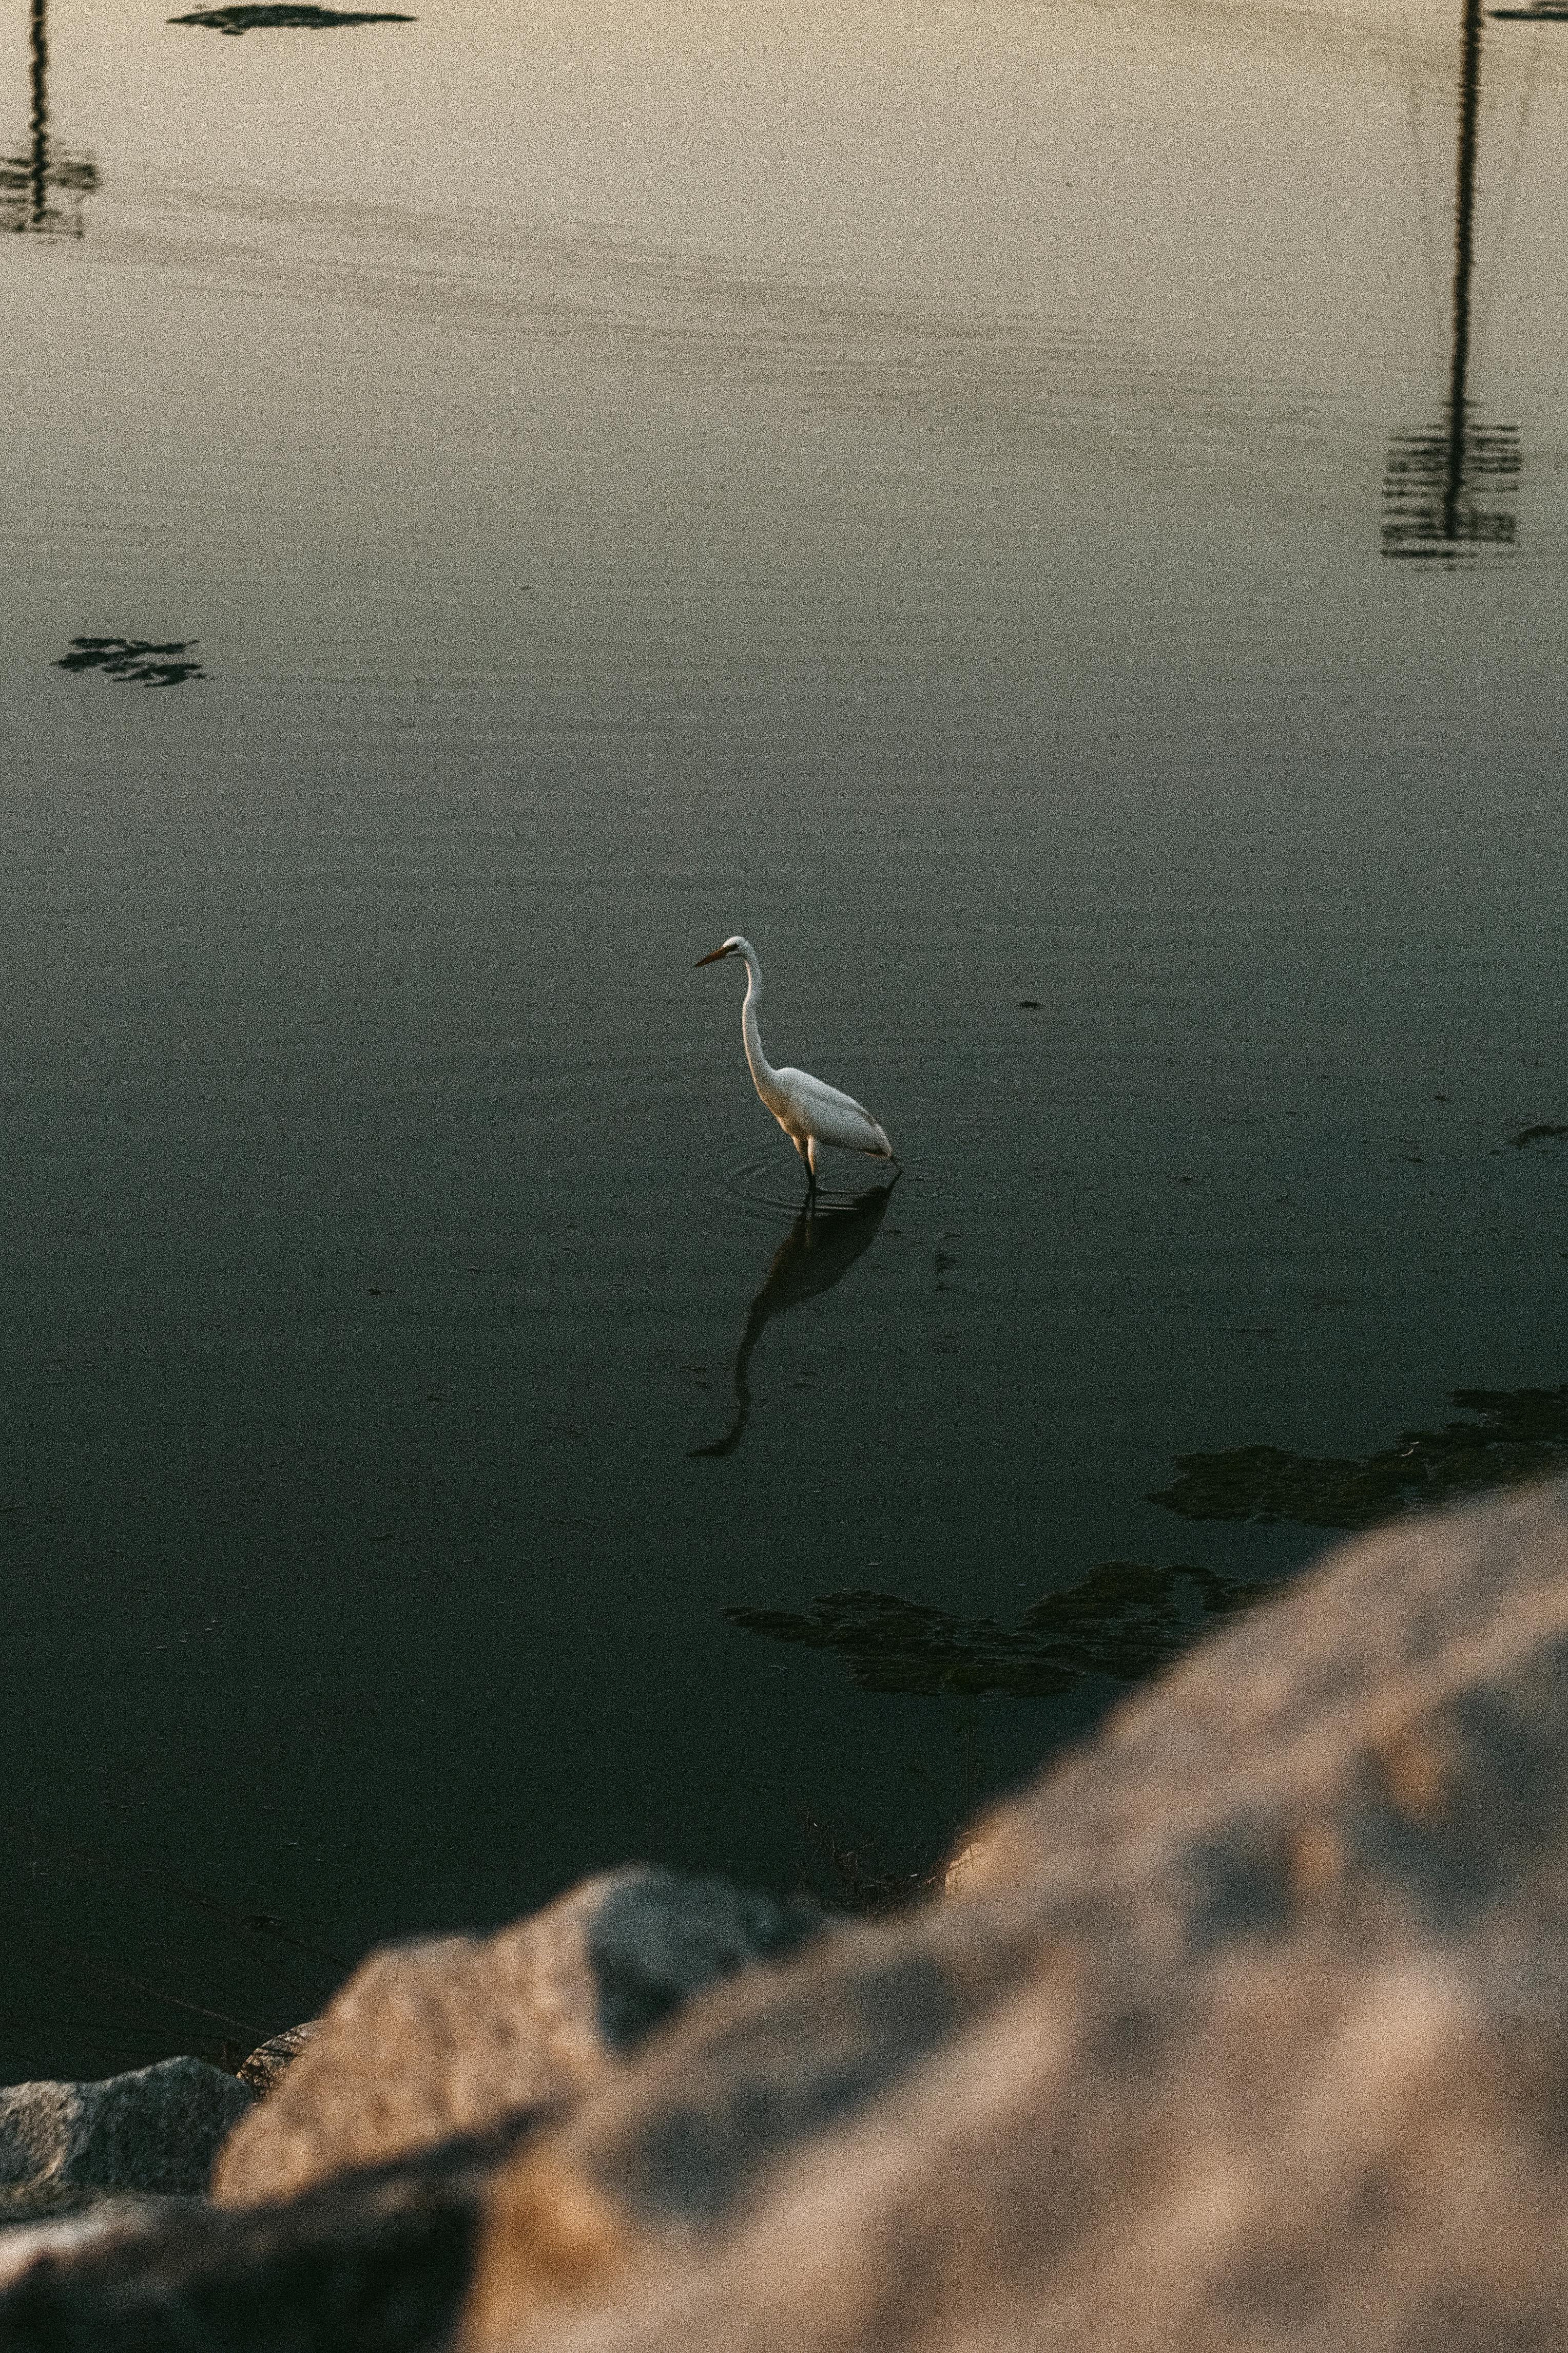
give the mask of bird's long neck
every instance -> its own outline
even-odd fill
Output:
[[[758,1091],[765,1096],[773,1081],[774,1073],[767,1060],[761,1041],[757,1013],[762,993],[762,981],[759,965],[753,952],[746,951],[744,956],[748,976],[748,985],[742,1008],[742,1034],[747,1060]]]

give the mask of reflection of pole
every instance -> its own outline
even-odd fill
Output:
[[[79,237],[83,234],[82,202],[98,185],[97,167],[89,156],[70,153],[52,136],[48,100],[47,0],[28,0],[30,120],[26,142],[15,153],[0,153],[0,230],[45,236],[65,235]]]
[[[1460,0],[1460,42],[1450,355],[1444,412],[1431,430],[1396,435],[1390,443],[1384,485],[1383,554],[1391,558],[1436,560],[1448,566],[1488,547],[1501,554],[1514,546],[1517,525],[1510,502],[1521,475],[1518,427],[1507,425],[1483,427],[1476,423],[1468,388],[1471,364],[1472,294],[1484,0]],[[1493,8],[1492,15],[1524,12]]]
[[[1447,465],[1444,505],[1444,538],[1453,541],[1458,534],[1458,503],[1465,479],[1477,139],[1479,116],[1483,0],[1463,0],[1462,47],[1457,179],[1453,324],[1447,426]]]
[[[31,144],[29,174],[34,227],[42,227],[46,217],[48,164],[47,80],[47,53],[46,17],[47,0],[31,0],[30,28]]]

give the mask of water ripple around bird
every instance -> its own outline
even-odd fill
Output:
[[[805,1206],[805,1186],[798,1161],[780,1151],[752,1156],[722,1171],[710,1186],[710,1197],[739,1211],[753,1222],[775,1224],[780,1216],[794,1217]],[[841,1181],[837,1184],[821,1182],[816,1198],[817,1215],[826,1217],[848,1215],[858,1208],[868,1188],[868,1183],[851,1185]],[[868,1176],[876,1164],[866,1163]]]

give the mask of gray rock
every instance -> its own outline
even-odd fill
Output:
[[[273,2035],[251,2052],[237,2071],[238,2078],[260,2099],[268,2097],[287,2068],[294,2062],[316,2031],[316,2021],[303,2022]]]
[[[605,2079],[656,2026],[715,1980],[791,1950],[820,1924],[816,1906],[745,1893],[721,1882],[638,1867],[586,1881],[542,1912],[487,1938],[449,1938],[396,1947],[374,1954],[346,1981],[267,2098],[227,2142],[213,2179],[214,2199],[229,2206],[289,2198],[339,2171],[386,2163],[462,2134],[481,2133],[516,2112],[572,2099]]]
[[[644,1867],[586,1883],[584,1891],[599,1891],[584,1915],[586,1954],[601,2040],[617,2057],[635,2050],[653,2029],[673,2016],[695,1995],[760,1960],[774,1960],[795,1949],[824,1925],[819,1908],[805,1898],[784,1899],[742,1889],[721,1878],[695,1877]]]
[[[1568,1493],[1557,1489],[1365,1538],[1120,1710],[1097,1741],[978,1830],[951,1899],[816,1946],[783,1974],[719,1991],[498,2178],[465,2341],[537,2353],[1224,2353],[1349,2345],[1364,2353],[1563,2348],[1568,2206]]]
[[[253,2094],[233,2077],[194,2058],[181,2057],[98,2082],[36,2082],[0,2089],[0,2220],[71,2211],[115,2195],[135,2192],[193,2198],[205,2192],[216,2148],[227,2131],[253,2105]]]

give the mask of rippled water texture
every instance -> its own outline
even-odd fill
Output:
[[[1568,511],[1568,28],[1439,0],[424,0],[407,23],[170,23],[176,0],[0,0],[0,203],[8,460],[0,501],[0,2074],[83,2070],[247,2039],[300,2014],[373,1938],[509,1916],[591,1866],[639,1854],[769,1883],[918,1869],[967,1804],[1086,1727],[1152,1660],[1321,1547],[1337,1504],[1550,1461],[1568,1377],[1564,569]],[[905,1174],[836,1162],[818,1221],[742,1061],[737,966],[694,960],[736,929],[762,952],[767,1047],[859,1096],[891,1134]],[[1479,1440],[1449,1434],[1453,1391],[1492,1398]]]

